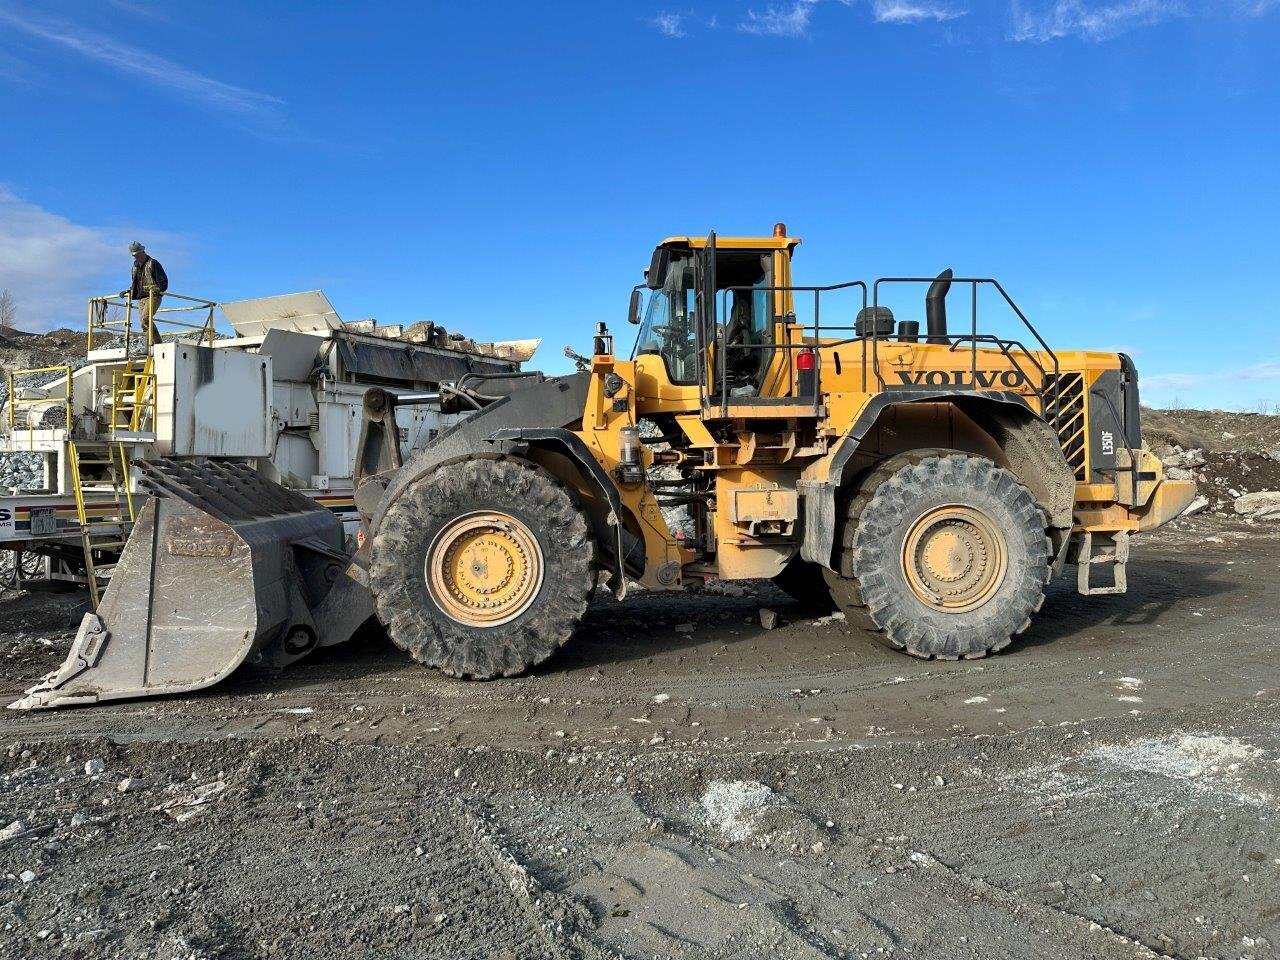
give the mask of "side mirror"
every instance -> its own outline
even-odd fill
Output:
[[[665,247],[657,247],[654,252],[649,269],[646,274],[646,284],[649,289],[662,289],[666,279],[671,260],[671,251]]]
[[[627,319],[630,324],[637,325],[641,322],[640,312],[641,298],[641,286],[637,285],[631,292]]]

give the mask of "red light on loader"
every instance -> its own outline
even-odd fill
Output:
[[[775,238],[783,238],[787,236],[787,228],[784,222],[776,222],[773,229],[773,234]]]
[[[806,349],[799,352],[796,358],[796,369],[799,371],[811,371],[815,369],[816,365],[816,356],[814,352]]]

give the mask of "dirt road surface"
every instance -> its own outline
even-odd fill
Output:
[[[200,695],[0,718],[0,745],[8,745],[0,791],[0,957],[590,957],[1261,958],[1280,954],[1280,526],[1196,517],[1135,543],[1128,596],[1079,598],[1068,575],[1056,584],[1033,629],[1006,654],[976,662],[925,664],[884,649],[855,625],[805,612],[765,584],[740,595],[640,595],[622,605],[601,597],[579,638],[535,676],[478,684],[450,680],[411,664],[377,635],[301,663],[276,679],[247,673]],[[71,600],[26,595],[0,603],[0,690],[8,700],[63,658],[77,612]],[[776,609],[784,625],[762,630],[759,607]]]

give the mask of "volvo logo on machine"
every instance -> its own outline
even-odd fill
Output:
[[[1022,371],[1014,369],[999,371],[969,370],[950,370],[896,371],[903,384],[911,386],[941,386],[974,387],[981,389],[989,389],[995,387],[1007,389],[1016,389],[1026,384],[1026,378]]]

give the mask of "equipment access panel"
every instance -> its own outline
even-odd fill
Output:
[[[171,342],[154,348],[157,401],[156,440],[157,454],[171,456],[264,457],[272,455],[271,357],[246,352]]]

